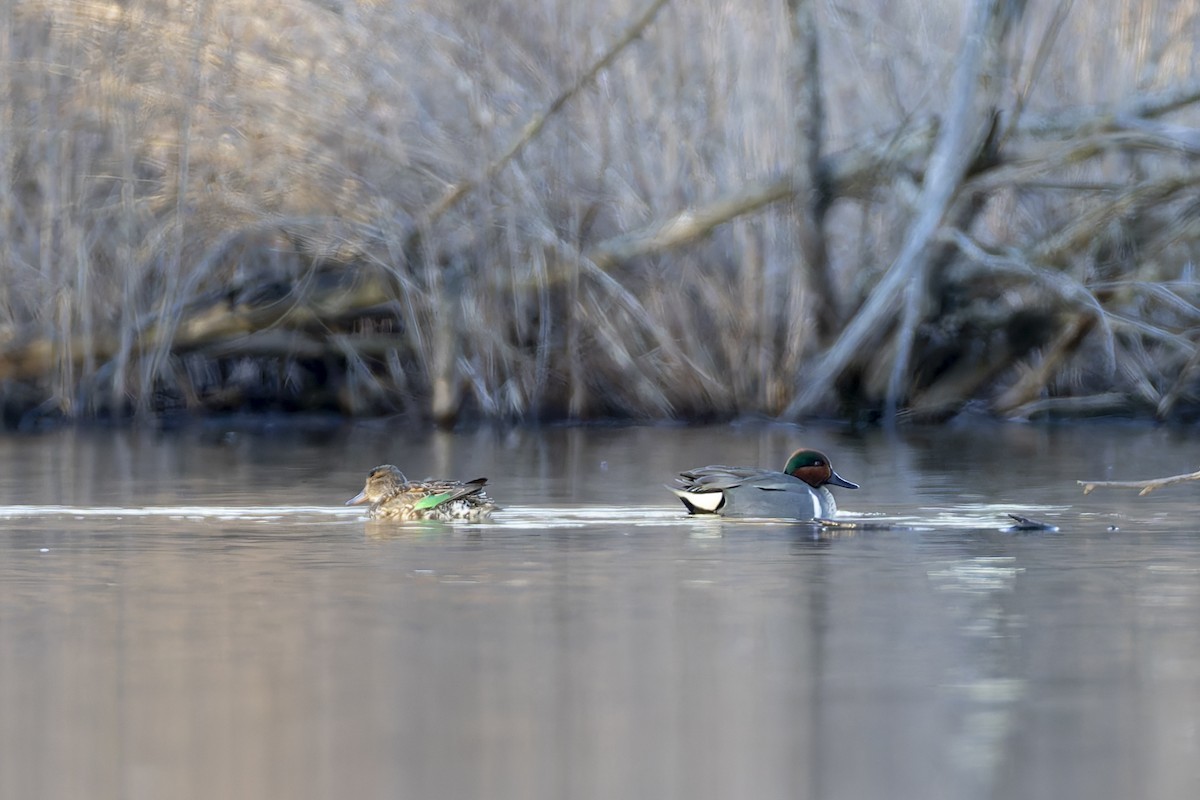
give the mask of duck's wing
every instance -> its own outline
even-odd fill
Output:
[[[415,498],[412,506],[415,511],[423,511],[435,508],[443,504],[452,502],[461,498],[482,493],[488,478],[478,478],[467,482],[447,481],[430,481],[419,484],[410,484],[409,492],[421,495]]]
[[[743,486],[747,486],[769,491],[793,491],[808,486],[798,479],[781,472],[753,467],[733,467],[722,465],[711,465],[681,472],[678,482],[684,490],[696,492],[723,491]]]
[[[710,465],[680,472],[677,481],[684,488],[694,491],[719,491],[739,485],[746,479],[746,468],[733,467],[722,465]]]

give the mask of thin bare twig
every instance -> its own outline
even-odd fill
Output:
[[[623,49],[638,38],[654,19],[658,12],[669,0],[652,0],[645,10],[633,20],[620,37],[569,87],[562,92],[543,110],[532,116],[502,154],[489,164],[484,174],[484,181],[490,181],[538,135],[550,118],[563,108],[567,102],[592,82],[601,71],[608,67]],[[413,231],[423,230],[451,209],[468,193],[477,187],[481,181],[464,180],[450,186],[437,201],[419,216],[420,222]]]
[[[1139,496],[1144,496],[1157,489],[1176,484],[1200,479],[1200,470],[1196,472],[1140,481],[1076,481],[1082,486],[1085,495],[1090,493],[1097,488],[1128,488],[1139,489]]]
[[[999,139],[1000,143],[1006,142],[1015,131],[1022,117],[1034,87],[1049,60],[1064,24],[1074,3],[1074,0],[1060,0],[1056,8],[1055,13],[1040,40],[1036,54],[1023,86],[1016,97],[1009,124]]]
[[[1181,396],[1185,393],[1190,385],[1197,369],[1200,365],[1200,347],[1197,347],[1179,373],[1178,377],[1170,388],[1162,397],[1156,409],[1156,418],[1161,421],[1168,417]]]
[[[1130,101],[1118,107],[1108,106],[1073,109],[1067,114],[1051,114],[1034,117],[1027,114],[1020,128],[1022,133],[1037,138],[1076,137],[1111,129],[1119,119],[1140,118],[1156,118],[1196,103],[1200,102],[1200,81],[1151,94],[1138,94]]]

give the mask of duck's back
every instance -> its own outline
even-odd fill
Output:
[[[714,513],[728,517],[784,518],[806,520],[830,515],[837,510],[832,494],[822,487],[815,489],[803,481],[782,472],[752,467],[734,467],[723,465],[709,465],[680,473],[679,487],[671,487],[693,513]],[[700,498],[718,493],[721,497],[720,501],[697,502]]]
[[[483,490],[488,478],[479,478],[466,482],[447,480],[430,480],[408,483],[404,489],[371,509],[370,516],[377,519],[387,519],[407,521],[420,520],[432,520],[449,521],[457,520],[477,522],[486,520],[497,507]]]

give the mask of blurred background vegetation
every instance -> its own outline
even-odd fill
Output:
[[[1200,237],[1199,6],[1174,0],[929,2],[924,0],[635,1],[493,0],[276,2],[0,0],[0,397],[6,423],[236,409],[401,414],[437,420],[840,416],[857,420],[944,420],[967,409],[1007,418],[1113,413],[1189,419],[1200,405],[1200,288],[1194,269]]]

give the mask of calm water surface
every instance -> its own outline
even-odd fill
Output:
[[[1196,470],[1200,434],[1118,426],[915,431],[897,437],[786,427],[563,429],[406,437],[382,425],[306,431],[72,432],[0,439],[0,797],[7,798],[978,798],[1193,798],[1200,787],[1200,485],[1183,484],[1140,499],[1128,489],[1081,494],[1075,479],[1138,479]],[[686,518],[661,486],[679,468],[715,462],[778,465],[798,443],[826,449],[840,473],[864,488],[838,493],[844,511],[897,527],[828,533],[800,524],[703,522]],[[506,511],[485,526],[401,526],[369,523],[342,504],[381,461],[397,463],[411,476],[487,477]],[[1059,533],[1006,533],[1006,510],[1052,521]]]

